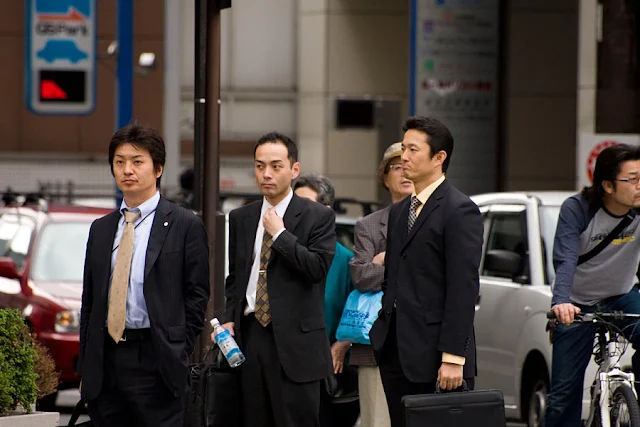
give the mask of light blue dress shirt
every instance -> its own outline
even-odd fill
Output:
[[[146,303],[143,292],[144,273],[147,249],[155,214],[160,198],[160,193],[156,192],[153,197],[141,204],[138,208],[130,209],[123,200],[120,210],[122,216],[118,224],[112,252],[110,282],[112,281],[118,248],[123,235],[125,223],[124,210],[141,213],[141,217],[134,222],[134,242],[126,305],[126,313],[125,328],[130,329],[150,328],[150,323]]]

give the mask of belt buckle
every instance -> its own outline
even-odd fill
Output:
[[[125,333],[123,331],[123,334],[120,340],[118,341],[121,342],[125,342],[127,341]]]

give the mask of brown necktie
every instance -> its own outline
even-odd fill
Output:
[[[259,274],[257,283],[255,307],[255,317],[262,326],[265,327],[271,322],[269,299],[267,289],[267,268],[272,252],[271,248],[273,241],[271,236],[265,229],[261,248]]]
[[[125,328],[126,308],[126,304],[134,240],[134,227],[133,223],[141,216],[140,212],[135,213],[124,210],[124,214],[126,222],[116,257],[116,261],[110,291],[107,325],[109,334],[113,338],[115,342],[119,342],[122,337]]]

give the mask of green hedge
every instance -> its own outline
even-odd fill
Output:
[[[27,326],[18,310],[0,309],[0,414],[15,409],[20,403],[27,412],[31,412],[31,404],[35,402],[37,391],[36,383],[37,375],[34,370],[37,355],[33,343],[33,339]]]

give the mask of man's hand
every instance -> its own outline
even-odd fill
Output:
[[[233,322],[228,322],[220,325],[225,329],[229,331],[232,336],[235,336],[234,327],[235,327],[235,323]],[[211,335],[211,341],[215,343],[215,332],[212,332]]]
[[[566,325],[569,325],[573,322],[575,315],[580,313],[581,309],[577,307],[570,303],[565,303],[561,304],[557,304],[552,307],[552,309],[555,314],[558,321]]]
[[[266,212],[263,218],[263,225],[266,231],[272,236],[273,236],[283,228],[284,228],[284,224],[282,219],[277,214],[274,208],[269,208]]]
[[[333,361],[334,373],[340,373],[343,371],[344,363],[344,359],[347,351],[350,347],[352,343],[346,342],[335,342],[331,347],[331,353]]]
[[[452,363],[442,362],[441,366],[438,372],[438,380],[440,383],[440,388],[443,390],[453,390],[461,386],[463,378],[463,365],[454,364]]]
[[[379,253],[373,257],[372,262],[374,264],[384,265],[385,260],[385,256],[386,252],[382,252],[380,253]]]

